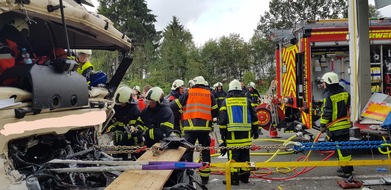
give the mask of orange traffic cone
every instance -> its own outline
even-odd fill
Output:
[[[216,146],[215,139],[216,138],[211,137],[210,148],[211,146],[210,152],[211,156],[212,154],[216,154],[216,149],[214,147]]]
[[[276,128],[272,127],[271,126],[269,133],[270,137],[273,138],[280,138],[280,136],[279,136]]]

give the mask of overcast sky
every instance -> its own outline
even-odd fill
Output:
[[[170,22],[173,16],[178,17],[181,23],[192,33],[194,41],[197,45],[203,45],[208,39],[216,39],[224,35],[227,36],[231,33],[237,33],[247,41],[250,39],[253,34],[261,15],[268,10],[269,0],[146,0],[148,8],[152,10],[152,14],[157,15],[157,22],[155,26],[157,30],[163,30]],[[391,17],[391,6],[387,6],[387,7],[380,9],[382,16]],[[369,0],[369,2],[373,4],[374,0]],[[96,4],[97,0],[91,0]]]

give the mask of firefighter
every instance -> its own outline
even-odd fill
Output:
[[[243,147],[252,145],[252,138],[256,139],[259,137],[258,132],[258,119],[254,108],[251,104],[251,101],[243,94],[240,82],[235,79],[229,83],[229,90],[226,98],[221,104],[219,116],[219,125],[221,137],[223,141],[222,146],[233,147]],[[231,185],[239,185],[239,181],[245,183],[249,183],[250,172],[248,168],[231,168]],[[244,149],[233,149],[228,151],[228,159],[238,162],[250,162],[250,150],[246,148]],[[225,154],[226,150],[223,150],[221,155]],[[223,181],[224,185],[225,181]]]
[[[337,74],[333,72],[328,72],[323,75],[322,79],[325,89],[323,96],[324,96],[322,111],[320,122],[320,129],[322,133],[326,133],[327,140],[334,141],[349,141],[350,137],[349,132],[351,126],[349,109],[350,105],[350,94],[346,91],[339,84],[339,79]],[[343,166],[337,170],[338,176],[346,178],[352,177],[352,172],[354,171],[353,166]],[[338,155],[338,159],[342,161],[351,161],[351,156],[350,151],[346,149],[341,150],[337,148]]]
[[[184,92],[185,88],[184,87],[184,81],[180,79],[178,79],[174,81],[171,88],[171,92],[168,96],[167,98],[168,102],[170,102],[174,100],[179,98]]]
[[[140,110],[140,111],[144,110],[145,106],[146,108],[146,103],[144,98],[141,94],[141,90],[139,86],[134,86],[133,89],[134,90],[136,91],[137,100],[138,102],[138,106]]]
[[[195,84],[193,80],[189,80],[188,84],[190,89],[192,87],[195,85]]]
[[[171,91],[170,95],[167,96],[167,98],[164,98],[168,101],[166,102],[171,105],[170,103],[173,102],[177,103],[178,102],[178,98],[184,93],[185,89],[184,85],[184,81],[180,79],[178,79],[174,81],[171,88],[172,91]],[[182,134],[183,131],[181,125],[181,116],[182,110],[178,111],[180,112],[174,112],[174,129],[178,131]]]
[[[241,82],[242,91],[244,94],[247,93],[247,89],[244,83],[245,82]]]
[[[183,108],[183,112],[182,116],[183,122],[183,127],[185,138],[190,143],[194,144],[198,138],[198,143],[205,147],[210,147],[210,138],[209,133],[212,129],[212,118],[218,116],[218,107],[215,99],[213,95],[210,91],[205,85],[205,79],[201,76],[193,78],[194,86],[184,93],[175,104],[172,104],[172,108],[176,113]],[[207,184],[209,180],[210,168],[200,169],[200,174],[203,184]],[[202,150],[201,155],[202,162],[211,162],[209,150]],[[187,151],[184,156],[185,160],[191,162],[193,161],[193,151]]]
[[[251,100],[252,104],[253,107],[257,107],[260,103],[260,97],[259,93],[256,89],[255,84],[254,82],[250,82],[248,85],[248,91],[246,92],[246,96]]]
[[[106,132],[113,132],[114,145],[125,145],[129,146],[134,145],[142,145],[143,143],[142,136],[141,136],[143,132],[140,127],[137,127],[138,123],[137,124],[137,119],[140,115],[140,111],[137,105],[136,101],[133,97],[134,91],[127,86],[123,86],[118,89],[115,94],[114,98],[116,105],[114,106],[115,114],[110,122]],[[128,159],[128,154],[122,154],[118,156],[120,156],[124,159]]]
[[[77,72],[85,77],[86,77],[88,85],[89,83],[90,85],[90,78],[94,73],[94,68],[90,60],[92,54],[92,50],[80,49],[81,50],[76,50],[76,62],[80,63],[77,69]]]
[[[223,84],[221,82],[217,82],[219,83],[216,83],[216,86],[214,96],[216,98],[218,107],[220,108],[221,104],[225,98],[227,94],[223,89]]]
[[[142,111],[140,116],[140,120],[143,124],[145,132],[144,131],[145,145],[148,147],[150,147],[156,143],[161,141],[163,138],[168,136],[174,127],[174,116],[172,111],[168,105],[162,103],[164,98],[164,94],[163,90],[159,87],[153,87],[146,93],[145,98],[148,102],[148,106]]]

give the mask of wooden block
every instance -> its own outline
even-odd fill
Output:
[[[129,190],[138,190],[142,189],[155,190],[161,190],[173,171],[174,170],[129,170],[124,172],[109,185],[105,190],[120,190],[124,189]],[[136,161],[179,161],[182,157],[186,150],[184,147],[180,147],[177,149],[169,149],[164,151],[161,155],[157,156],[153,156],[151,149],[147,151]],[[154,146],[161,146],[157,142]]]

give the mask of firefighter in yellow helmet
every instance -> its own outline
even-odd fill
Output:
[[[116,105],[114,107],[115,113],[113,117],[109,123],[109,127],[107,128],[106,132],[114,132],[113,135],[114,145],[119,145],[136,146],[143,145],[142,134],[143,133],[142,129],[137,125],[141,124],[136,121],[140,115],[140,111],[137,105],[137,100],[134,98],[135,94],[134,90],[126,86],[124,86],[119,88],[114,95],[114,100]],[[120,154],[119,156],[126,160],[130,159],[127,154]],[[139,155],[133,154],[132,156],[138,157]]]
[[[350,115],[349,111],[350,103],[350,95],[343,87],[339,85],[339,78],[337,74],[333,72],[328,72],[323,75],[322,79],[325,89],[323,95],[324,97],[320,122],[320,128],[321,132],[326,132],[327,135],[326,138],[331,141],[349,141],[350,137],[349,133],[351,125],[350,120]],[[352,166],[343,166],[337,170],[340,177],[349,178],[354,170]],[[349,150],[345,149],[341,150],[337,148],[338,155],[338,159],[342,161],[351,161],[351,154]]]
[[[80,49],[76,50],[76,62],[80,63],[77,69],[77,72],[85,77],[86,77],[88,84],[90,83],[90,78],[94,73],[94,68],[91,62],[90,63],[90,59],[92,55],[92,50],[83,49]]]
[[[258,120],[257,115],[253,106],[251,106],[251,102],[242,91],[241,84],[238,80],[234,80],[229,83],[228,94],[221,104],[219,116],[219,125],[221,137],[223,141],[222,146],[235,147],[244,147],[252,145],[252,138],[257,139],[258,137]],[[249,181],[250,172],[248,168],[231,168],[231,185],[239,185],[239,181],[247,184]],[[250,162],[250,154],[249,149],[244,149],[234,149],[228,151],[228,159],[238,162]]]
[[[144,135],[145,139],[145,146],[150,147],[156,143],[161,141],[165,137],[169,136],[170,132],[174,129],[174,115],[172,111],[169,106],[163,103],[164,98],[164,94],[163,90],[159,87],[153,87],[145,94],[145,98],[149,104],[141,113],[140,118],[143,124],[145,131]]]
[[[218,107],[215,99],[208,88],[205,85],[205,80],[203,76],[198,76],[193,79],[195,85],[191,88],[181,96],[176,104],[170,106],[174,112],[179,112],[183,107],[183,112],[182,116],[183,122],[183,128],[185,139],[189,142],[193,144],[198,140],[199,144],[203,146],[210,146],[210,138],[209,133],[212,129],[212,118],[217,117],[218,115]],[[210,168],[206,168],[204,169],[200,169],[200,174],[203,184],[207,184],[209,180]],[[202,162],[211,162],[209,150],[202,150]],[[187,151],[184,156],[185,160],[191,162],[193,161],[193,151]]]

